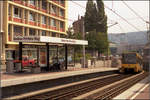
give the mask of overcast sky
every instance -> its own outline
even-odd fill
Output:
[[[129,20],[127,21],[133,25],[133,26],[130,25],[119,17],[112,12],[106,8],[105,9],[106,14],[108,18],[108,27],[116,22],[120,23],[108,28],[108,33],[119,33],[134,32],[139,30],[142,31],[147,30],[147,24],[143,21],[137,16],[128,8],[127,7],[122,1],[108,0],[107,1],[105,0],[104,3],[107,6],[112,9],[121,16],[127,20]],[[68,21],[69,25],[71,26],[73,22],[74,21],[78,19],[78,15],[83,16],[85,14],[86,2],[88,1],[84,0],[80,1],[74,0],[74,2],[70,1],[69,0],[68,6],[69,4],[68,13],[69,13],[68,16],[72,21]],[[149,21],[149,1],[125,1],[125,3],[126,3],[145,20]],[[133,27],[134,26],[138,29],[136,29]],[[74,3],[75,2],[77,3]],[[82,6],[79,6],[80,5]]]

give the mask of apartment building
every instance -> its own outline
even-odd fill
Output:
[[[73,25],[74,33],[81,33],[81,36],[83,36],[83,25],[84,17],[82,15],[80,19],[80,16],[78,16],[78,20],[74,22],[73,21]]]
[[[4,6],[3,12],[4,18],[3,22],[4,30],[4,35],[3,40],[5,44],[5,58],[3,59],[18,59],[18,51],[19,49],[18,42],[14,42],[13,39],[14,37],[19,36],[41,36],[54,37],[58,37],[60,38],[65,36],[66,35],[67,23],[67,19],[66,21],[67,15],[67,0],[66,1],[64,0],[4,0],[3,3],[3,8]],[[46,64],[46,61],[43,60],[46,59],[46,51],[45,47],[43,43],[23,43],[23,56],[29,56],[33,58],[37,58],[37,53],[40,53],[41,63]],[[37,48],[41,48],[40,49],[38,52]]]

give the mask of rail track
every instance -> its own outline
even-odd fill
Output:
[[[110,100],[112,99],[126,90],[132,86],[136,83],[138,82],[147,76],[148,76],[148,73],[147,72],[143,72],[138,74],[137,74],[130,77],[124,79],[117,82],[115,82],[109,85],[105,86],[102,88],[97,89],[89,93],[84,94],[75,98],[72,99],[85,99],[100,100]]]
[[[98,97],[93,97],[93,99],[103,100],[107,100],[105,99],[110,100],[121,93],[129,88],[144,78],[149,74],[147,73],[142,73],[144,74],[137,75],[137,77],[132,78],[122,82],[118,84],[116,84],[100,92],[100,95],[96,96]]]
[[[78,96],[83,94],[94,90],[105,86],[115,82],[129,77],[133,75],[129,74],[125,75],[121,74],[118,74],[113,76],[102,78],[88,82],[79,84],[77,85],[72,86],[61,89],[60,89],[53,91],[38,95],[30,97],[24,98],[21,100],[57,100],[57,99],[61,100],[61,99],[65,100],[65,99],[67,100]]]

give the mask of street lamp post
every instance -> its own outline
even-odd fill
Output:
[[[83,66],[81,67],[85,68],[86,57],[85,56],[85,45],[83,45]],[[83,21],[83,41],[85,38],[85,31],[84,20]]]

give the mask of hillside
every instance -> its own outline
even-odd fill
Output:
[[[125,33],[115,34],[112,33],[108,34],[108,37],[109,41],[113,42],[121,44],[119,43],[125,43],[129,42],[127,43],[131,45],[146,44],[147,42],[147,32],[145,31],[142,31],[138,32],[131,32],[124,34]]]

